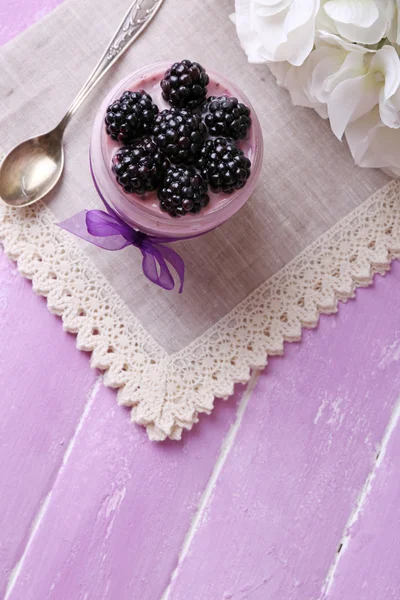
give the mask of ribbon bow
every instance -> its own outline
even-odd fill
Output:
[[[166,290],[173,290],[175,283],[168,266],[167,262],[174,268],[180,280],[179,294],[183,292],[184,276],[184,261],[175,251],[162,244],[175,240],[150,236],[134,229],[123,220],[103,199],[107,212],[100,210],[84,210],[57,225],[63,229],[101,248],[111,251],[120,250],[130,245],[137,247],[143,256],[142,266],[144,275],[152,282]]]

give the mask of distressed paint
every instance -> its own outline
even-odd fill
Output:
[[[388,431],[391,410],[400,391],[398,370],[400,355],[398,306],[400,275],[398,264],[385,280],[378,279],[373,289],[359,292],[357,300],[341,308],[337,317],[323,318],[319,332],[306,332],[302,346],[291,346],[283,359],[273,358],[248,406],[246,397],[241,400],[239,420],[229,429],[234,416],[234,403],[219,403],[212,417],[206,418],[179,444],[150,445],[142,432],[129,424],[123,409],[116,407],[114,393],[94,384],[95,374],[88,369],[88,358],[75,350],[73,337],[63,333],[59,322],[1,255],[0,260],[0,323],[3,343],[0,347],[0,487],[0,582],[11,576],[7,597],[18,600],[53,598],[57,600],[126,599],[219,600],[322,600],[324,585],[332,574],[328,600],[389,600],[400,597],[396,557],[399,537],[398,486],[399,427],[394,426],[383,458],[374,459],[376,447]],[[13,0],[0,6],[0,44],[5,42],[57,4],[60,0]],[[16,359],[24,368],[14,373]],[[337,556],[337,547],[344,541],[343,551]],[[356,517],[349,533],[345,528]]]
[[[30,282],[20,277],[15,268],[0,250],[0,329],[1,333],[0,356],[0,598],[9,574],[20,558],[36,515],[56,476],[69,442],[73,435],[88,396],[96,378],[96,373],[89,368],[88,356],[77,352],[74,337],[63,332],[59,318],[49,314],[44,299],[33,294]]]
[[[182,443],[168,441],[161,444],[150,443],[144,430],[131,424],[126,410],[116,405],[113,392],[103,388],[93,403],[65,466],[61,470],[53,487],[51,501],[28,551],[20,575],[6,600],[81,600],[85,598],[99,600],[154,600],[160,597],[178,557],[179,551],[219,452],[224,437],[235,416],[235,403],[218,401],[219,406],[210,417],[204,417],[192,432],[185,434]]]
[[[346,524],[375,461],[375,457],[400,393],[400,374],[397,349],[400,338],[400,287],[393,282],[400,282],[400,263],[386,279],[377,276],[373,289],[357,291],[357,299],[340,308],[340,315],[322,318],[319,330],[306,332],[302,344],[287,346],[285,357],[272,358],[250,401],[234,445],[217,482],[210,503],[205,509],[197,532],[171,586],[169,600],[312,600],[319,600],[326,577],[333,562]],[[337,598],[360,600],[364,597],[338,594]],[[373,600],[387,600],[384,595],[376,595]],[[376,318],[378,305],[380,317]]]
[[[57,598],[82,597],[80,577],[86,581],[87,597],[106,597],[119,587],[130,597],[132,587],[143,589],[142,599],[148,587],[143,572],[161,590],[166,584],[198,501],[210,475],[222,442],[235,415],[236,403],[241,397],[241,388],[236,391],[235,397],[197,427],[182,444],[167,443],[160,447],[149,443],[144,432],[130,423],[127,412],[116,405],[114,392],[93,384],[97,375],[89,369],[87,355],[76,351],[74,337],[63,332],[59,319],[49,314],[44,299],[33,296],[29,282],[22,279],[1,253],[3,273],[0,295],[4,325],[2,335],[11,342],[2,348],[4,387],[13,402],[2,403],[7,438],[1,438],[0,447],[1,515],[6,523],[0,530],[4,548],[0,557],[3,591],[7,580],[7,598],[43,598],[47,592]],[[15,6],[9,6],[0,31],[0,43],[6,42],[8,32],[25,25],[27,16],[33,19],[38,4],[31,0],[28,5],[20,0]],[[40,463],[32,449],[32,437],[41,449]],[[24,369],[22,382],[21,371],[12,370],[16,357]],[[29,581],[29,573],[34,574],[27,593],[18,591]],[[67,562],[58,570],[52,570],[62,560],[64,549]],[[41,4],[45,10],[58,2],[53,0]],[[39,570],[39,554],[47,567]],[[10,277],[15,284],[15,289],[6,284]],[[14,490],[7,482],[12,475]],[[25,289],[24,294],[17,292],[17,287]],[[93,560],[87,562],[87,551]],[[78,565],[89,567],[79,571]],[[154,558],[160,557],[155,567]],[[42,542],[43,550],[37,551]]]
[[[323,600],[341,600],[345,599],[364,600],[398,600],[400,596],[400,575],[399,566],[400,544],[400,480],[399,476],[400,462],[400,401],[397,410],[388,426],[385,442],[378,455],[373,469],[366,483],[364,492],[359,499],[354,515],[344,533],[344,542],[332,575],[329,588]]]

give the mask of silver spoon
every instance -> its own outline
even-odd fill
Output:
[[[0,168],[0,198],[8,205],[14,207],[24,207],[35,203],[51,191],[57,183],[62,173],[64,164],[64,154],[62,142],[64,131],[72,116],[103,76],[140,34],[150,22],[155,15],[164,0],[135,0],[123,20],[106,50],[94,70],[73,102],[63,119],[52,131],[29,139],[16,146],[5,158]]]

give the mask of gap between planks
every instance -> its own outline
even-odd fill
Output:
[[[90,391],[80,419],[74,433],[69,442],[66,450],[63,456],[61,464],[50,490],[44,499],[33,521],[28,538],[21,556],[15,565],[11,570],[7,583],[4,600],[8,600],[15,585],[35,536],[46,513],[51,499],[55,483],[68,461],[77,438],[82,428],[84,422],[102,385],[103,376],[99,375],[95,381]]]
[[[235,419],[223,441],[220,452],[214,466],[212,473],[202,494],[195,514],[183,542],[176,566],[172,573],[167,586],[161,596],[160,600],[169,600],[171,591],[172,585],[178,574],[181,566],[187,555],[196,533],[202,521],[205,512],[212,496],[217,481],[235,441],[238,432],[249,402],[252,393],[261,373],[259,370],[254,370],[246,389],[239,403]]]
[[[318,600],[327,600],[329,594],[334,583],[336,573],[340,562],[349,546],[351,539],[351,529],[357,521],[369,497],[375,477],[385,457],[390,440],[400,420],[400,396],[397,401],[381,441],[378,447],[373,467],[367,477],[359,495],[355,506],[344,528],[337,552],[324,581],[320,595]]]

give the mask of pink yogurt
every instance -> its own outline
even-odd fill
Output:
[[[263,154],[263,142],[261,128],[257,117],[248,99],[240,89],[221,75],[207,68],[210,79],[207,96],[219,96],[223,95],[234,96],[249,107],[251,111],[252,125],[247,139],[236,144],[252,162],[251,175],[245,186],[236,192],[231,194],[209,192],[210,204],[198,214],[189,213],[179,218],[173,218],[160,209],[156,192],[150,192],[142,196],[127,193],[119,186],[111,169],[112,159],[122,144],[113,140],[106,134],[104,122],[107,107],[120,97],[125,90],[135,91],[143,89],[152,96],[153,102],[157,104],[160,110],[171,107],[162,98],[160,82],[171,63],[164,62],[150,65],[131,74],[115,86],[104,100],[97,114],[94,124],[90,147],[93,176],[100,194],[118,213],[128,223],[146,234],[173,239],[184,239],[203,234],[219,226],[240,209],[251,195],[260,173]]]

